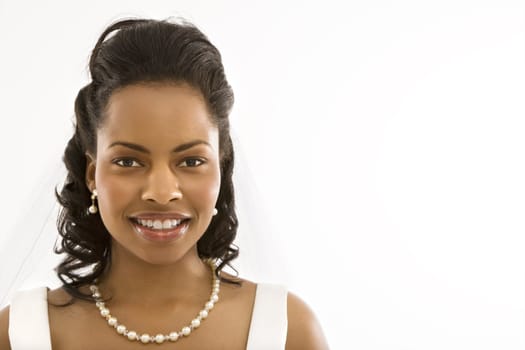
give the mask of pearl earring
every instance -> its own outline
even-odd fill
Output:
[[[88,214],[96,214],[98,211],[98,209],[95,203],[95,201],[97,197],[97,192],[95,188],[92,193],[91,198],[92,203],[90,207],[88,209]]]
[[[218,211],[216,207],[215,209],[214,207],[212,215],[214,216],[217,215]]]

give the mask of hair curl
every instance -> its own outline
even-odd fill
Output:
[[[201,258],[214,258],[219,260],[216,275],[227,265],[233,268],[229,263],[239,255],[239,248],[233,244],[238,226],[234,200],[233,173],[234,157],[228,117],[234,101],[233,91],[226,79],[220,53],[204,34],[192,24],[185,21],[178,23],[164,20],[136,19],[125,19],[112,24],[101,34],[90,57],[89,66],[92,81],[80,90],[75,101],[75,111],[76,121],[74,134],[67,144],[63,159],[68,171],[66,181],[60,192],[56,191],[57,198],[62,207],[58,219],[57,225],[61,240],[55,248],[57,254],[67,254],[55,270],[65,289],[71,296],[87,300],[92,298],[79,291],[80,287],[91,283],[111,266],[111,237],[99,215],[88,215],[85,210],[90,204],[90,192],[85,182],[85,176],[87,163],[86,152],[96,155],[96,131],[103,121],[110,96],[118,90],[132,84],[147,83],[187,83],[202,93],[211,115],[212,122],[219,128],[219,139],[221,182],[217,206],[218,212],[197,244],[198,253]],[[222,281],[238,284],[239,282],[222,277]]]

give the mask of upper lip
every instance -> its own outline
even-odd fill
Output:
[[[184,219],[189,219],[191,216],[187,214],[179,212],[143,212],[135,214],[129,216],[129,218],[133,219],[152,220],[158,220],[175,219],[179,220]]]

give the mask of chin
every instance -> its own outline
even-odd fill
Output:
[[[154,252],[156,253],[142,252],[142,254],[135,255],[137,258],[147,264],[159,266],[164,266],[173,265],[182,260],[184,256],[186,256],[188,252],[182,253],[168,252],[162,253]]]

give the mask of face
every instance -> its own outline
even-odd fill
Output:
[[[212,123],[202,94],[187,85],[131,85],[114,93],[109,100],[106,117],[97,133],[97,156],[89,155],[86,177],[88,188],[97,190],[99,212],[103,222],[113,238],[113,249],[122,249],[151,264],[169,264],[177,261],[188,254],[197,254],[196,243],[210,224],[218,196],[220,185],[220,174],[218,130]]]

